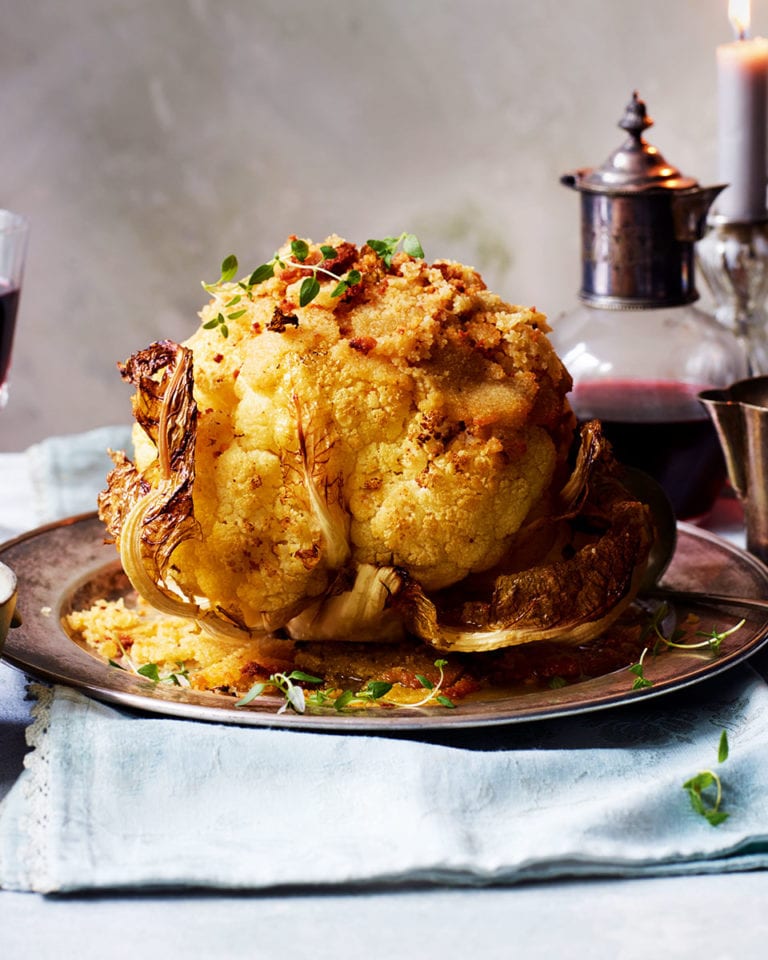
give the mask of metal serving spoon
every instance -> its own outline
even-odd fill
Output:
[[[626,487],[643,502],[649,505],[657,527],[658,537],[651,551],[639,594],[647,597],[705,604],[728,605],[764,611],[768,611],[768,600],[696,591],[686,591],[660,586],[659,581],[668,567],[674,553],[677,539],[677,528],[675,515],[669,500],[660,485],[645,472],[625,466],[622,480]]]

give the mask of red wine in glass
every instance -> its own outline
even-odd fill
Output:
[[[665,490],[679,519],[699,519],[710,512],[725,482],[726,466],[715,428],[705,409],[695,396],[707,386],[666,381],[600,380],[575,385],[572,401],[574,409],[580,421],[597,418],[602,421],[604,434],[612,445],[615,456],[621,462],[645,471],[656,479]]]
[[[5,385],[9,369],[19,298],[19,289],[11,287],[0,279],[0,389]]]

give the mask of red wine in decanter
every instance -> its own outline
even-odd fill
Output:
[[[726,475],[725,462],[714,425],[696,395],[707,386],[665,381],[606,380],[576,384],[572,401],[580,421],[598,418],[618,460],[649,473],[663,486],[679,519],[692,519],[708,515],[722,489]]]

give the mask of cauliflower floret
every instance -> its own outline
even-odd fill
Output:
[[[552,478],[555,456],[553,442],[542,428],[532,428],[526,438],[526,448],[516,460],[504,463],[503,452],[495,438],[468,444],[458,442],[442,455],[426,456],[418,439],[406,435],[400,443],[372,445],[358,457],[358,469],[350,479],[348,495],[356,560],[377,565],[392,564],[406,568],[426,589],[438,589],[457,582],[471,572],[484,571],[502,560],[509,536],[518,530],[533,504],[540,498]]]
[[[258,284],[219,282],[201,313],[202,325],[186,344],[194,356],[194,396],[198,411],[193,498],[199,536],[181,543],[173,555],[174,577],[186,594],[205,597],[234,620],[250,625],[280,625],[329,588],[340,569],[367,564],[400,566],[427,590],[441,589],[499,563],[527,516],[540,505],[565,461],[574,423],[566,398],[571,380],[548,342],[546,319],[537,310],[509,305],[487,290],[477,272],[460,264],[395,255],[389,266],[367,246],[360,250],[335,235],[323,243],[339,252],[339,264],[329,262],[316,244],[300,266],[284,246],[273,276]],[[299,305],[302,283],[316,266],[320,292],[307,306]],[[334,298],[334,287],[353,269],[362,278]],[[138,441],[137,467],[145,469],[155,452]]]

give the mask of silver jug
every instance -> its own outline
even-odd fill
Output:
[[[744,506],[745,521],[748,551],[764,562],[768,562],[768,376],[758,376],[736,382],[728,388],[707,390],[700,393],[699,398],[707,410],[715,425],[725,457],[729,480]]]
[[[725,185],[703,187],[666,162],[657,149],[645,141],[642,134],[653,122],[647,114],[645,105],[635,92],[618,125],[630,135],[601,167],[576,170],[561,177],[561,183],[580,192],[582,208],[582,275],[581,300],[592,306],[614,309],[648,309],[688,304],[698,298],[694,280],[695,244],[704,234],[709,207]]]

